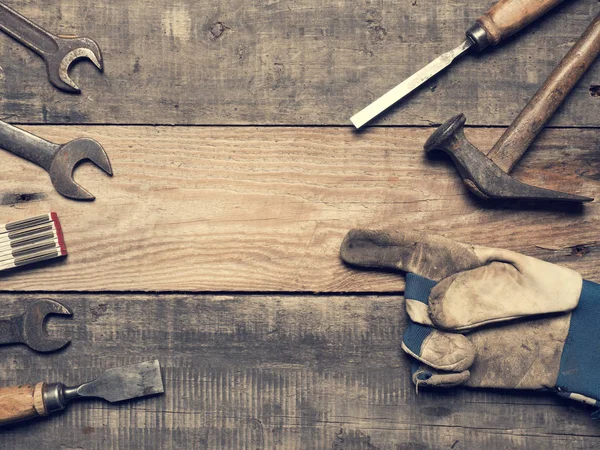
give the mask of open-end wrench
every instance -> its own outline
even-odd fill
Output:
[[[52,338],[47,334],[44,326],[47,316],[51,314],[69,316],[73,313],[65,306],[55,301],[47,299],[43,299],[30,305],[22,315],[0,320],[0,344],[24,344],[38,352],[52,352],[61,349],[70,343],[70,339]]]
[[[80,138],[61,145],[52,143],[7,123],[0,121],[0,148],[4,149],[37,164],[45,169],[49,174],[53,185],[60,194],[66,197],[77,200],[95,200],[94,196],[75,182],[73,178],[73,173],[75,166],[84,160],[89,160],[112,177],[112,169],[108,156],[102,146],[95,140],[88,138]]]
[[[0,29],[4,32],[42,57],[46,64],[49,81],[57,88],[69,92],[80,93],[80,89],[70,78],[68,74],[69,68],[72,62],[81,58],[88,58],[102,72],[103,65],[101,52],[97,44],[89,38],[63,35],[53,35],[7,6],[0,2]]]

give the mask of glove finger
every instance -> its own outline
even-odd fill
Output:
[[[469,370],[466,370],[459,373],[451,372],[440,372],[424,364],[419,364],[416,360],[412,368],[412,380],[415,385],[418,393],[419,387],[437,387],[448,388],[463,384],[469,380],[470,374]]]
[[[411,272],[438,281],[460,271],[471,269],[480,266],[484,263],[474,250],[474,246],[458,243],[440,236],[408,231],[404,232],[378,231],[354,229],[348,233],[341,244],[340,255],[345,262],[352,265],[370,268],[393,269]]]
[[[475,348],[467,338],[461,334],[444,332],[430,327],[414,323],[410,323],[403,336],[402,347],[404,351],[418,360],[434,368],[441,370],[455,372],[461,372],[466,370],[473,364],[476,352]]]
[[[570,269],[506,250],[486,249],[486,253],[495,252],[492,256],[495,260],[486,265],[450,276],[433,287],[429,297],[429,316],[433,323],[440,328],[452,330],[466,330],[491,323],[535,315],[570,311],[577,306],[582,288],[582,280],[580,275]]]

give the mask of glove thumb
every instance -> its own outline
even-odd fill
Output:
[[[460,334],[447,332],[435,329],[431,327],[415,323],[410,323],[403,336],[402,345],[403,350],[411,356],[433,368],[450,372],[462,372],[467,370],[473,364],[476,354],[476,350],[472,343],[464,336]]]
[[[424,387],[435,387],[448,388],[463,384],[469,379],[470,373],[468,370],[463,371],[459,373],[447,372],[440,372],[426,365],[415,361],[412,366],[412,380],[416,387],[418,393],[419,388]]]

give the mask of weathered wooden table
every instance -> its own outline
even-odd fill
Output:
[[[5,1],[50,30],[96,38],[105,55],[106,73],[100,74],[89,64],[78,65],[73,74],[84,90],[81,96],[65,95],[48,84],[41,59],[1,34],[0,39],[0,117],[57,142],[90,135],[106,147],[116,172],[112,180],[91,166],[80,167],[75,177],[97,196],[95,203],[78,203],[59,197],[40,168],[0,151],[0,223],[54,210],[62,220],[70,253],[67,260],[0,276],[0,308],[6,315],[21,310],[25,302],[44,297],[59,299],[74,308],[73,321],[50,321],[51,332],[71,332],[73,344],[57,354],[39,355],[20,345],[0,348],[1,385],[51,380],[73,383],[93,377],[108,367],[157,358],[164,367],[166,395],[117,405],[96,401],[72,404],[65,413],[0,431],[1,449],[218,449],[222,448],[387,449],[588,449],[600,447],[600,426],[585,407],[542,393],[455,390],[415,392],[399,342],[405,323],[402,275],[356,272],[342,266],[337,253],[344,234],[352,227],[418,229],[469,242],[509,248],[578,270],[587,278],[600,283],[600,209],[598,200],[581,208],[532,206],[518,209],[484,203],[468,193],[446,157],[427,159],[421,147],[435,126],[460,111],[467,115],[469,138],[483,148],[492,145],[599,10],[600,3],[590,0],[570,0],[503,46],[482,56],[467,56],[359,135],[348,124],[351,115],[440,53],[459,44],[464,29],[490,5],[490,0],[243,1],[239,0]],[[600,197],[600,64],[594,65],[514,172],[525,182]]]

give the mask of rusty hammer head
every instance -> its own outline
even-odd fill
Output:
[[[464,135],[463,128],[466,120],[464,114],[459,114],[440,126],[428,139],[424,147],[427,152],[438,150],[443,151],[450,155],[463,179],[465,185],[475,194],[484,199],[500,199],[545,200],[580,202],[592,201],[592,198],[540,188],[523,183],[515,179],[501,169],[483,153],[470,143]]]

